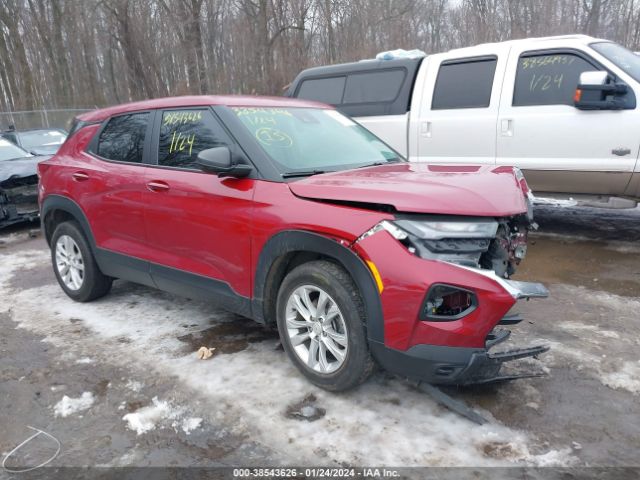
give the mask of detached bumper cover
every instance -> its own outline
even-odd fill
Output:
[[[548,346],[536,346],[493,353],[489,353],[488,349],[476,349],[460,347],[449,347],[430,345],[417,345],[404,352],[388,348],[381,344],[372,341],[370,347],[375,358],[385,369],[409,379],[422,381],[433,384],[446,384],[461,385],[482,384],[524,378],[543,376],[543,372],[525,372],[506,375],[500,375],[501,366],[506,362],[539,355],[549,350]]]

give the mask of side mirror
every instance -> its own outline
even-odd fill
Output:
[[[197,157],[197,164],[205,172],[215,173],[220,177],[231,177],[240,178],[245,177],[251,173],[252,167],[249,165],[241,163],[234,163],[230,149],[225,146],[202,150]]]
[[[582,73],[574,97],[574,104],[576,108],[583,110],[615,110],[624,109],[626,102],[621,97],[626,94],[628,89],[627,85],[618,83],[605,71],[588,71]]]

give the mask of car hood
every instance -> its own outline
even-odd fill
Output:
[[[316,175],[289,183],[289,187],[296,196],[317,200],[392,205],[399,212],[502,217],[527,212],[526,197],[515,176],[513,169],[509,167],[451,165],[432,165],[425,163],[404,163],[362,168]]]
[[[35,155],[50,155],[48,156],[54,155],[58,151],[62,144],[57,144],[55,145],[44,145],[31,148],[30,152]]]
[[[27,177],[37,175],[37,163],[51,157],[39,156],[34,156],[32,157],[27,157],[9,160],[0,161],[0,183],[4,182],[9,179]]]

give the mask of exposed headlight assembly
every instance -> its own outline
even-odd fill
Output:
[[[494,238],[498,228],[498,222],[493,220],[477,219],[465,219],[464,221],[450,220],[444,220],[426,221],[402,219],[394,222],[397,226],[421,239],[428,240],[436,240],[460,238],[470,239],[473,238]]]
[[[412,218],[402,217],[392,221],[388,220],[382,221],[366,232],[357,240],[359,241],[382,230],[386,231],[403,244],[411,253],[423,258],[451,262],[472,267],[478,267],[480,256],[489,249],[490,243],[495,237],[500,224],[492,218],[459,217],[443,216],[432,216],[423,218]]]

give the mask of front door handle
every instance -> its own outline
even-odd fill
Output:
[[[625,156],[631,154],[631,150],[628,148],[624,148],[620,147],[612,150],[612,154],[616,155],[617,156]]]
[[[170,187],[169,186],[168,184],[162,181],[149,181],[151,182],[147,183],[147,187],[150,191],[155,192],[164,192],[168,191]]]
[[[85,181],[89,179],[89,175],[84,172],[78,171],[79,172],[75,172],[72,174],[72,178],[76,181],[80,182]]]

